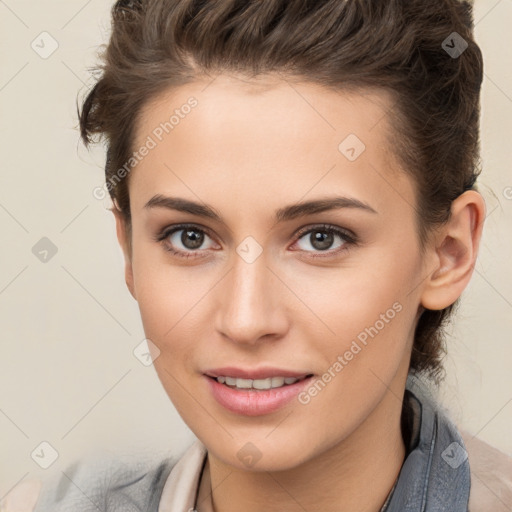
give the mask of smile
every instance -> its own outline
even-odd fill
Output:
[[[308,377],[306,376],[302,378],[284,377],[280,377],[280,376],[262,379],[250,379],[238,378],[227,376],[219,376],[215,378],[219,383],[235,389],[241,389],[245,390],[249,389],[258,390],[265,390],[279,388],[293,384]]]
[[[272,413],[277,411],[293,401],[310,383],[313,378],[313,373],[299,377],[290,377],[276,376],[258,379],[238,378],[222,375],[215,376],[205,375],[208,390],[214,400],[225,409],[233,413],[246,416],[258,416]]]

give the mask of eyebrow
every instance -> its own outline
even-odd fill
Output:
[[[276,210],[274,217],[274,222],[276,223],[292,220],[296,218],[331,210],[347,208],[361,210],[375,214],[379,214],[376,210],[366,203],[355,198],[337,196],[331,197],[321,198],[314,200],[292,204]],[[211,219],[223,223],[221,215],[212,207],[206,204],[196,202],[182,198],[165,196],[159,194],[152,197],[144,206],[145,209],[162,208],[174,210],[194,215]]]

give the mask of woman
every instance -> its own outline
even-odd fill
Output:
[[[213,511],[442,511],[511,510],[509,459],[472,438],[464,438],[428,391],[426,383],[440,381],[444,351],[442,329],[472,277],[485,217],[485,204],[475,185],[479,172],[479,97],[483,71],[482,55],[473,38],[471,5],[453,0],[433,2],[349,0],[185,1],[118,1],[113,9],[113,33],[105,54],[103,74],[79,111],[82,137],[87,145],[96,133],[107,141],[106,188],[112,199],[119,243],[124,252],[126,284],[138,303],[155,370],[174,405],[198,439],[181,458],[131,470],[80,463],[64,478],[40,492],[34,510]],[[485,461],[491,460],[496,475],[489,484]]]

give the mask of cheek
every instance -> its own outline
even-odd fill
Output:
[[[152,334],[157,340],[163,340],[171,334],[179,322],[186,317],[188,312],[207,290],[209,281],[203,271],[203,278],[199,279],[193,276],[201,273],[200,267],[190,268],[182,267],[170,263],[170,257],[163,248],[156,244],[151,244],[141,241],[135,244],[133,256],[133,271],[136,295],[146,335]]]
[[[194,406],[186,389],[189,384],[190,375],[196,370],[199,348],[198,341],[205,338],[205,334],[199,331],[204,325],[198,317],[200,310],[200,299],[208,290],[209,279],[203,278],[199,290],[196,283],[191,283],[186,271],[169,265],[155,265],[145,264],[139,260],[140,265],[134,264],[134,278],[137,285],[137,299],[145,335],[150,340],[159,348],[158,356],[152,364],[167,394],[182,417],[188,418],[190,408]]]
[[[193,311],[192,306],[197,299],[185,282],[180,277],[180,272],[173,271],[170,267],[164,267],[145,264],[140,260],[134,260],[134,280],[136,284],[136,294],[145,336],[155,344],[160,351],[154,365],[161,379],[166,377],[161,371],[165,369],[174,372],[172,365],[176,363],[180,353],[183,353],[187,340],[189,347],[191,334],[183,337],[182,330],[186,323],[190,321],[189,316]]]
[[[395,323],[397,316],[406,317],[400,313],[416,299],[412,293],[419,274],[419,264],[414,260],[399,259],[395,254],[375,251],[373,255],[365,258],[349,268],[344,267],[328,269],[324,274],[313,268],[287,276],[294,283],[294,288],[299,290],[298,296],[303,297],[305,303],[328,328],[333,339],[338,338],[344,339],[356,337],[358,333],[376,324],[380,331]]]
[[[400,251],[390,246],[386,250],[382,248],[369,253],[353,267],[329,273],[329,278],[317,280],[302,274],[303,291],[311,308],[328,328],[327,337],[321,338],[316,334],[317,343],[314,351],[321,351],[326,373],[324,379],[338,382],[329,387],[343,393],[352,391],[354,396],[360,395],[366,389],[374,389],[379,380],[388,383],[396,373],[399,367],[409,357],[413,336],[418,300],[413,291],[419,280],[420,260],[411,248],[406,256],[400,256]],[[308,338],[315,339],[315,335],[310,327]]]
[[[327,294],[337,300],[328,302],[318,292],[316,305],[323,304],[319,315],[335,334],[325,338],[315,336],[310,329],[310,354],[320,355],[324,365],[318,378],[299,398],[300,404],[295,419],[297,425],[309,425],[310,433],[319,443],[316,448],[320,449],[353,431],[374,409],[389,389],[394,389],[396,376],[402,374],[408,368],[416,310],[415,297],[410,292],[409,282],[414,271],[410,266],[391,264],[389,259],[388,263],[360,270],[357,277],[342,278],[330,282]],[[398,386],[392,394],[399,396]],[[319,420],[311,423],[312,418]]]

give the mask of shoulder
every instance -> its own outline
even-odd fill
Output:
[[[124,461],[116,459],[94,456],[77,461],[47,480],[30,480],[16,486],[0,503],[0,512],[62,512],[72,510],[79,510],[83,512],[102,510],[122,510],[128,512],[138,512],[157,508],[160,494],[170,471],[175,463],[171,457],[158,460],[151,458],[134,461]]]
[[[467,432],[461,431],[468,456],[471,473],[471,486],[469,506],[469,512],[486,512],[490,510],[494,512],[507,512],[512,510],[512,457],[502,452]]]
[[[0,512],[31,512],[34,510],[42,485],[42,480],[30,479],[22,482],[15,486],[0,502]]]

